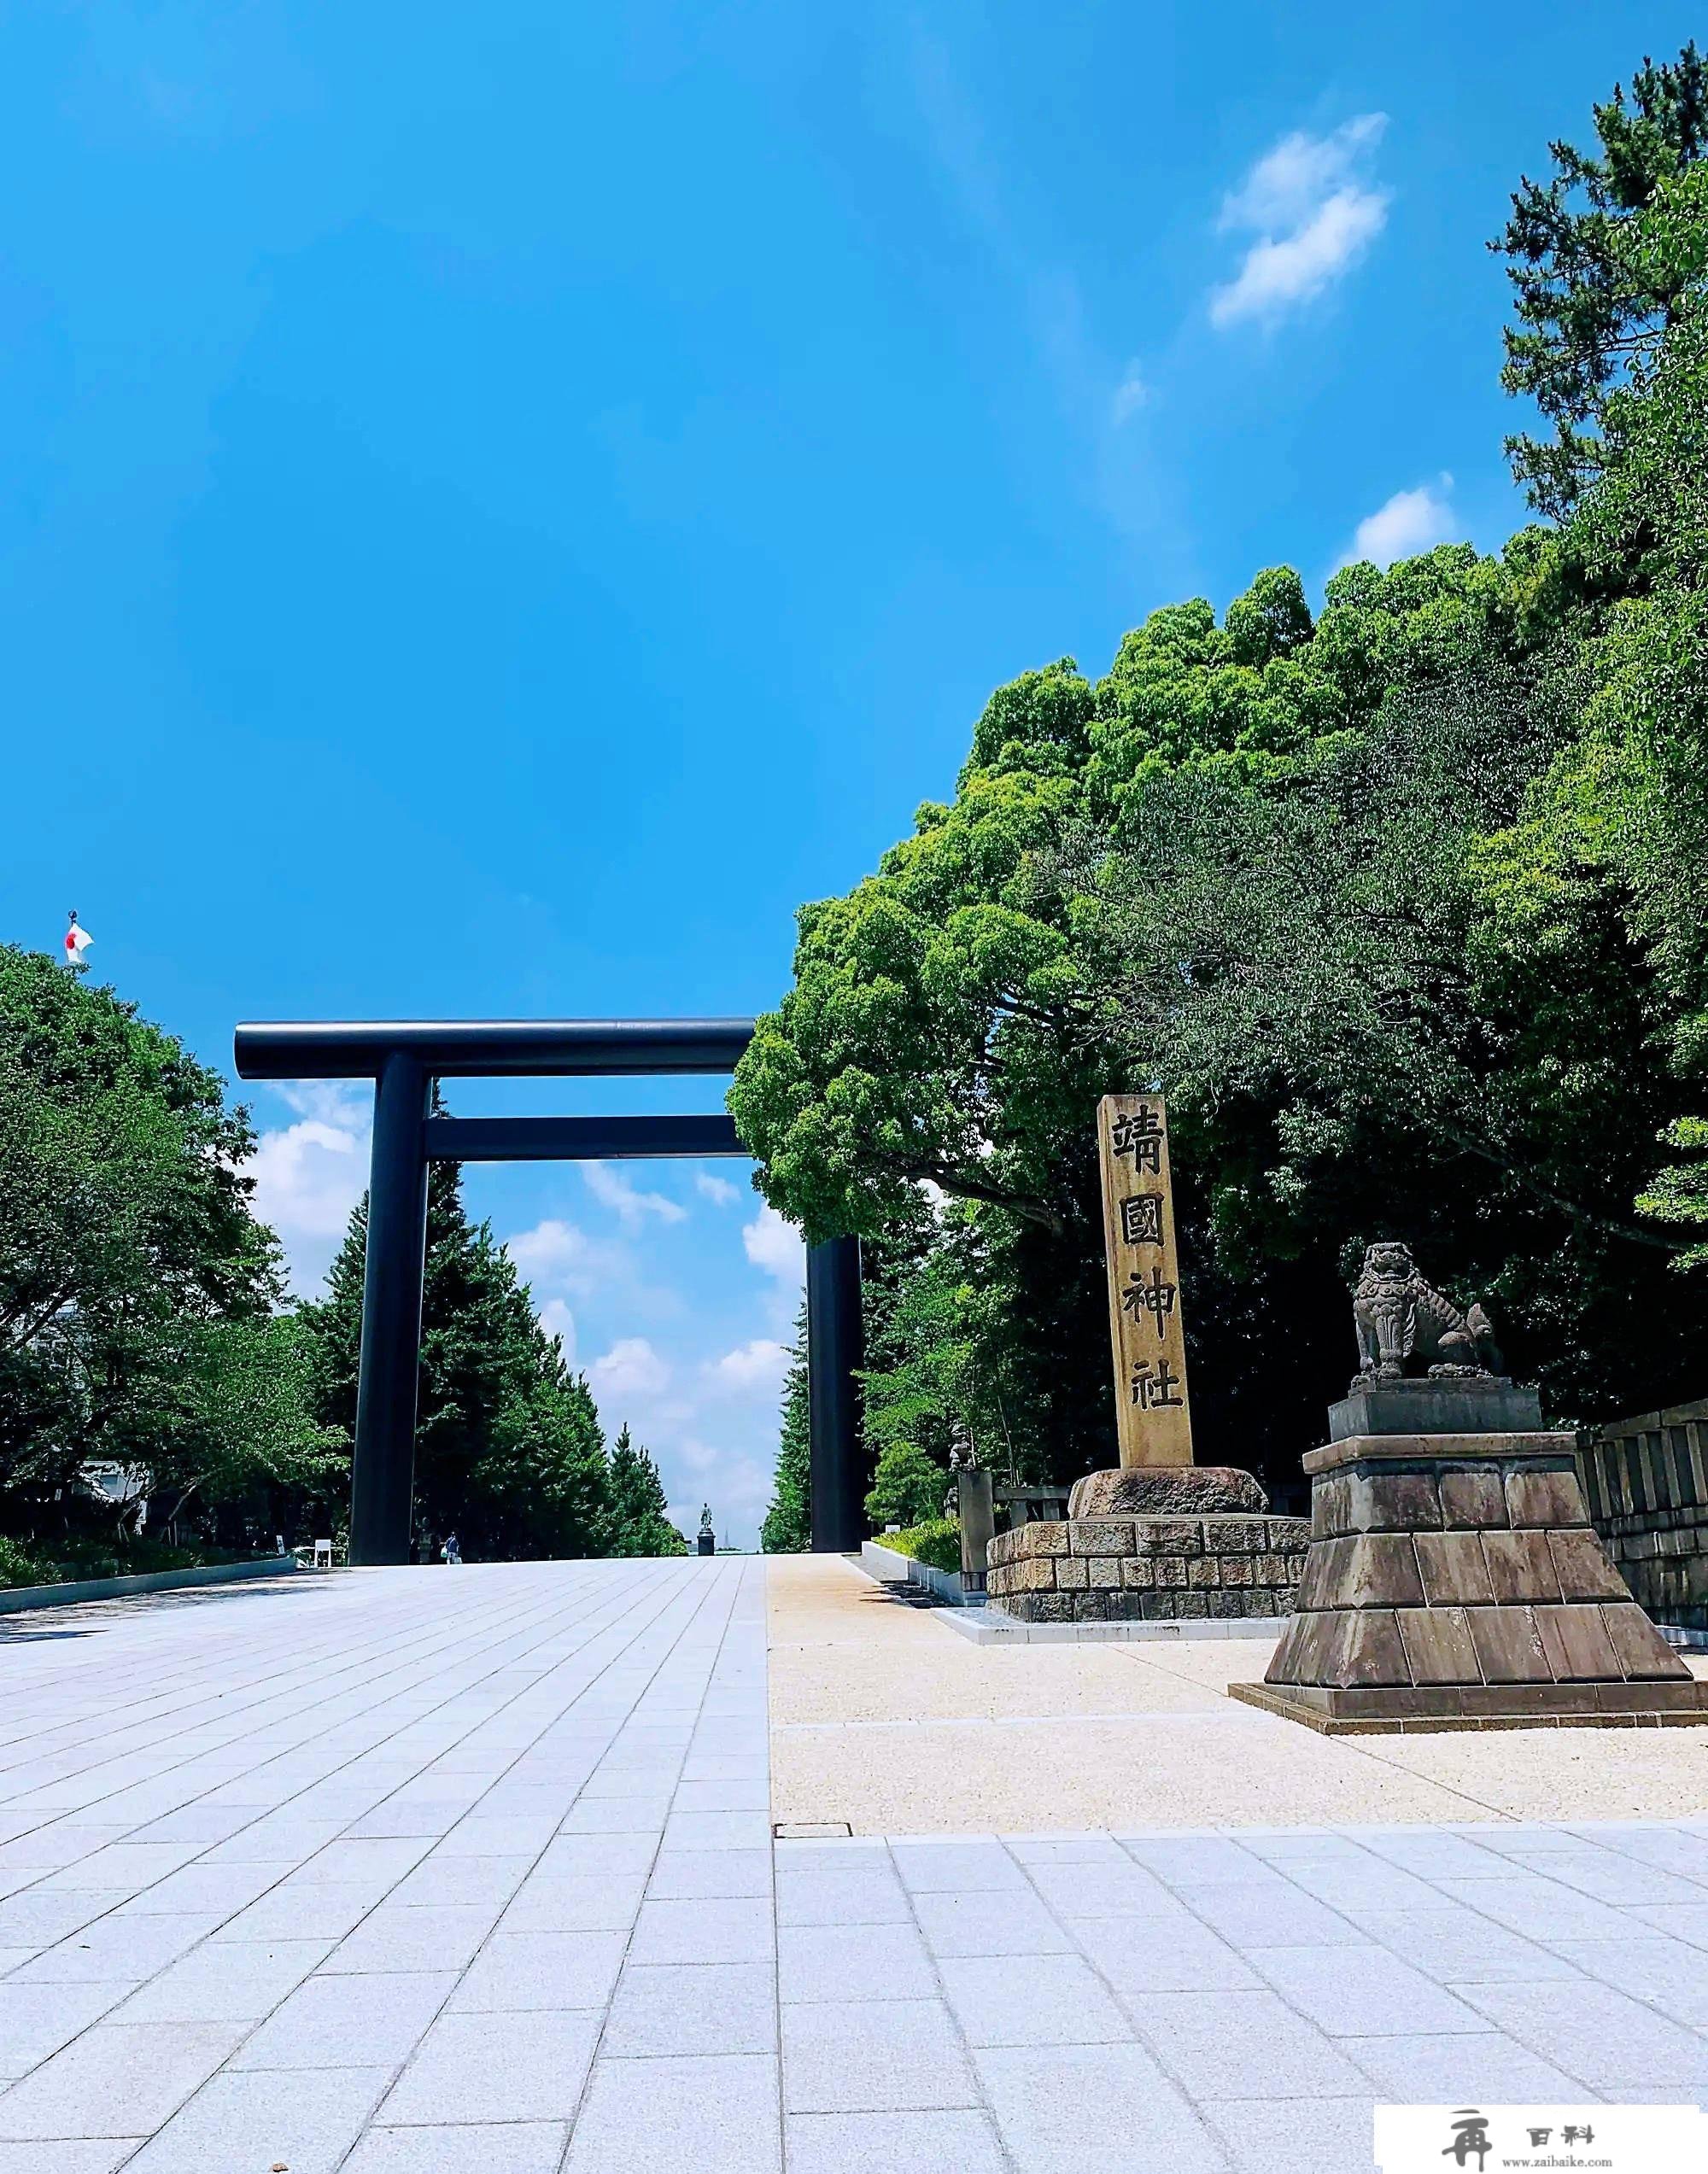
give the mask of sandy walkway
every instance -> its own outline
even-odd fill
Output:
[[[1272,1649],[1269,1640],[1002,1649],[975,1645],[874,1585],[840,1557],[774,1557],[768,1565],[773,1814],[778,1820],[847,1821],[855,1833],[1006,1832],[1234,1826],[1683,1818],[1708,1812],[1708,1729],[1513,1731],[1407,1738],[1329,1739],[1226,1699],[1227,1681],[1260,1679]]]

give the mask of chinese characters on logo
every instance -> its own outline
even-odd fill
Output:
[[[1459,2168],[1468,2166],[1474,2154],[1479,2171],[1485,2166],[1490,2147],[1487,2118],[1474,2110],[1465,2109],[1455,2115],[1452,2126],[1454,2141],[1443,2148],[1442,2157],[1453,2159]]]

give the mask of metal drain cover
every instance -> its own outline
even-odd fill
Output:
[[[803,1822],[775,1822],[773,1828],[774,1839],[793,1841],[851,1838],[851,1827],[847,1821]]]

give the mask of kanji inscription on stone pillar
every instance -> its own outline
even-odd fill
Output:
[[[1103,1096],[1098,1106],[1100,1162],[1110,1290],[1111,1338],[1115,1373],[1120,1462],[1123,1467],[1191,1464],[1193,1458],[1165,1107],[1161,1095]]]

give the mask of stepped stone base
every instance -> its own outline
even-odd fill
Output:
[[[1176,1467],[1090,1475],[1075,1487],[1067,1521],[1038,1521],[995,1536],[988,1553],[987,1595],[991,1605],[1029,1623],[1280,1616],[1293,1610],[1310,1535],[1309,1521],[1261,1515],[1267,1500],[1251,1476],[1216,1468]],[[1081,1515],[1082,1504],[1118,1500],[1156,1505],[1151,1514]],[[1210,1506],[1227,1499],[1247,1503],[1255,1498],[1257,1511],[1232,1513]],[[1190,1514],[1161,1514],[1170,1503],[1196,1505]]]
[[[1634,1602],[1590,1524],[1578,1481],[1571,1435],[1534,1433],[1348,1437],[1306,1457],[1313,1481],[1312,1538],[1297,1605],[1261,1686],[1231,1686],[1231,1695],[1325,1729],[1630,1724],[1708,1721],[1708,1686],[1697,1681]]]

